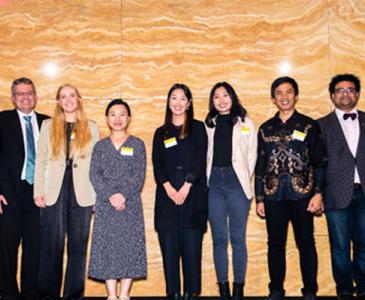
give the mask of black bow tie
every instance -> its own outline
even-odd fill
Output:
[[[351,118],[353,120],[355,120],[357,118],[357,114],[355,113],[344,113],[343,118],[344,120],[348,120],[346,119]]]

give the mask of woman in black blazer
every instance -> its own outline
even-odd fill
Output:
[[[172,299],[176,300],[180,299],[180,257],[182,261],[182,267],[184,279],[184,300],[190,300],[195,295],[199,293],[201,288],[201,253],[203,233],[206,229],[207,217],[207,208],[206,162],[207,138],[203,123],[193,119],[193,105],[191,92],[185,84],[174,84],[168,92],[165,119],[164,124],[155,131],[152,154],[155,179],[157,184],[155,210],[155,228],[158,234],[163,260],[167,295]]]

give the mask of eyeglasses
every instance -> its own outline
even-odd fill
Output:
[[[34,96],[34,92],[33,91],[30,91],[26,92],[15,92],[14,95],[18,97],[22,97],[27,96],[29,97]]]
[[[336,94],[340,94],[342,95],[346,93],[350,94],[352,95],[356,93],[356,89],[354,88],[338,88],[334,90],[336,91],[335,92]]]

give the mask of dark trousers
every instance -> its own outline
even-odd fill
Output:
[[[92,210],[91,207],[81,207],[77,204],[73,185],[72,174],[72,170],[67,167],[59,197],[55,205],[41,209],[40,214],[41,240],[40,263],[38,279],[38,299],[59,299],[63,272],[63,257],[65,237],[67,233],[67,266],[64,287],[63,299],[83,299],[85,282],[85,274],[87,247],[91,214]]]
[[[356,186],[354,190],[351,203],[349,207],[342,209],[326,210],[326,215],[329,232],[331,250],[333,275],[336,283],[336,288],[337,294],[352,294],[354,291],[354,280],[356,284],[356,292],[358,296],[365,296],[365,196],[360,186]],[[351,241],[353,245],[352,252],[351,249]],[[351,252],[353,253],[353,258],[351,258]]]
[[[39,209],[34,205],[33,196],[33,187],[23,180],[19,185],[20,186],[19,195],[16,208],[7,208],[7,206],[3,206],[3,213],[0,217],[0,296],[4,299],[36,299],[36,276],[38,272],[39,254]],[[20,293],[17,282],[18,250],[21,241],[22,246],[21,271],[21,276]]]
[[[300,200],[296,201],[265,201],[265,206],[266,222],[268,234],[268,259],[270,282],[269,286],[270,290],[284,291],[283,286],[286,269],[285,252],[289,220],[292,222],[296,244],[299,250],[301,274],[304,285],[302,292],[316,292],[318,288],[317,283],[317,254],[315,246],[313,227],[313,215],[307,211],[308,200]]]
[[[201,289],[201,256],[203,232],[199,230],[182,229],[180,230],[164,230],[158,232],[158,237],[163,258],[163,262],[166,285],[166,290],[168,295],[172,295],[176,293],[180,293],[180,257],[182,260],[184,282],[184,292],[195,293],[199,293]]]

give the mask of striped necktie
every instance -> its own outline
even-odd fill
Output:
[[[32,185],[34,182],[34,177],[35,155],[35,148],[33,130],[31,120],[31,116],[26,116],[22,117],[24,118],[26,126],[26,144],[27,156],[25,174],[25,179],[28,183]]]

